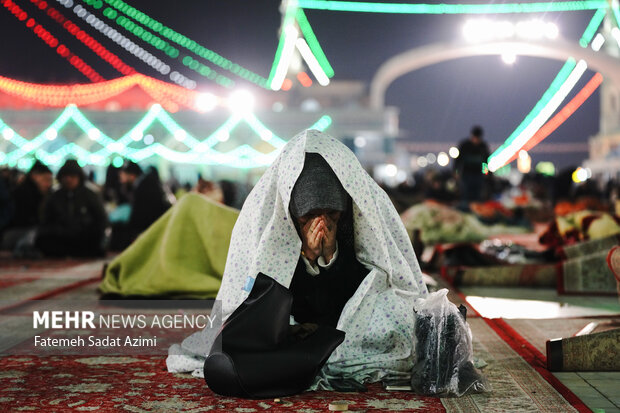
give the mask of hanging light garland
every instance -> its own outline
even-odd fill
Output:
[[[103,13],[105,17],[109,18],[128,31],[165,53],[172,59],[179,57],[179,50],[172,46],[167,42],[145,29],[128,18],[124,16],[118,16],[118,12],[111,8],[106,8]],[[212,69],[198,62],[194,64],[185,63],[187,58],[192,58],[186,55],[183,60],[184,64],[194,70],[199,74],[208,78],[223,86],[230,87],[234,86],[234,81]]]
[[[76,156],[82,164],[105,165],[118,156],[138,162],[153,156],[159,156],[174,162],[184,163],[225,165],[237,168],[251,168],[267,166],[271,163],[286,142],[265,126],[253,113],[235,113],[209,136],[203,139],[197,139],[179,125],[159,104],[152,106],[138,123],[118,139],[113,139],[98,128],[74,105],[67,106],[55,121],[37,136],[30,140],[26,139],[0,119],[0,135],[4,138],[5,144],[13,144],[17,149],[1,152],[0,164],[23,167],[28,163],[27,156],[34,156],[51,165],[60,165],[67,156]],[[261,140],[269,143],[274,149],[267,153],[260,152],[247,144],[243,144],[228,152],[222,152],[214,149],[220,142],[228,140],[236,127],[243,122],[248,125]],[[59,132],[72,120],[84,133],[93,144],[98,144],[101,148],[92,152],[72,142],[64,144],[54,152],[50,152],[44,148],[46,144],[59,138]],[[159,122],[175,140],[183,143],[189,149],[184,152],[174,150],[160,143],[152,143],[139,148],[132,146],[145,139],[145,133],[155,122]],[[326,130],[332,123],[330,116],[322,116],[310,129]]]
[[[71,8],[74,13],[91,26],[139,59],[163,75],[168,75],[170,72],[170,67],[162,61],[105,23],[79,5],[73,7],[73,2],[65,0],[56,0],[61,4],[67,8]]]
[[[504,147],[499,153],[495,153],[489,159],[488,167],[492,173],[507,163],[534,135],[543,125],[555,111],[570,92],[588,67],[584,60],[580,60],[575,66],[569,75],[558,90],[546,104],[543,108],[520,133],[516,136],[512,142]]]
[[[582,10],[595,9],[594,5],[597,5],[602,2],[588,1],[590,2],[579,2],[582,3],[586,3],[588,4],[574,5],[569,4],[575,2],[565,2],[553,3],[553,9],[550,9],[552,3],[535,3],[494,5],[490,6],[509,6],[502,8],[494,8],[494,12],[501,13],[531,12],[551,11],[568,10]],[[583,36],[582,35],[581,44],[583,45],[584,42],[587,43],[591,40],[594,35],[604,16],[604,9],[598,8],[597,12],[591,22]],[[123,2],[119,0],[104,0],[109,4],[115,4],[120,7],[121,6],[125,7],[125,9],[129,10],[129,17],[138,18],[135,16],[141,16],[142,20],[146,20],[145,16],[135,9],[128,6]],[[191,68],[202,74],[209,73],[207,69],[211,70],[206,66],[201,64],[190,57],[186,56],[185,62],[187,62],[186,66]],[[487,13],[492,12],[486,9],[485,7],[490,5],[485,5],[481,8],[482,5],[452,5],[455,6],[460,6],[467,7],[467,11],[463,11],[466,9],[460,9],[462,13]],[[123,17],[122,21],[129,25],[130,29],[127,29],[133,32],[137,30],[140,34],[139,36],[144,33],[144,31],[140,31],[140,27],[125,17],[121,16]],[[83,0],[85,3],[93,5],[93,7],[98,8],[102,8],[102,2],[99,0]],[[41,37],[40,33],[44,33],[42,39],[47,43],[50,38],[49,32],[48,32],[41,28],[38,34],[36,30],[34,31]],[[176,50],[177,52],[176,56],[178,56],[178,51],[179,50],[171,46],[169,46],[173,49],[167,49],[166,53],[171,57],[175,54],[174,50]],[[161,39],[158,38],[152,41],[156,44],[150,43],[155,46],[165,44],[169,44]],[[444,10],[440,13],[453,13],[460,12],[453,8],[449,8]],[[439,6],[444,7],[447,5],[396,5],[399,6]],[[71,0],[56,0],[63,4],[73,4]],[[183,75],[182,75],[177,72],[173,72],[176,76],[177,79],[184,79]],[[311,1],[307,1],[301,0],[300,5],[304,7],[304,3],[305,4],[313,3]],[[509,138],[504,147],[513,146],[511,143]],[[523,139],[522,135],[514,135],[513,140],[518,136],[519,136],[519,142]],[[14,4],[9,0],[2,0],[3,4],[6,7],[5,3],[9,3]],[[35,0],[30,0],[35,4],[46,3]],[[351,3],[349,2],[321,2],[324,3]],[[394,4],[381,3],[381,5],[394,6]],[[570,78],[575,84],[578,79]],[[615,16],[617,17],[617,5],[613,12],[616,12]],[[557,103],[556,108],[561,102],[561,98],[558,103],[556,98],[555,100]],[[108,13],[115,11],[109,8],[108,8]],[[391,11],[394,12],[406,12],[401,9],[398,11]],[[52,36],[51,40],[52,44],[54,40],[58,41]],[[567,94],[570,90],[567,91],[564,89],[561,90]],[[408,9],[408,13],[415,12],[411,10],[413,9]],[[437,13],[438,9],[434,9],[433,13]],[[317,55],[317,51],[313,50],[313,54]],[[305,31],[303,35],[307,37],[307,33]],[[369,11],[367,10],[353,10],[356,11]],[[521,127],[525,128],[525,125],[522,123]],[[479,6],[471,8],[468,6]],[[152,40],[147,34],[146,37]],[[558,91],[554,92],[557,96]],[[299,9],[296,14],[299,15]],[[598,23],[595,23],[595,20],[598,20]],[[604,7],[608,7],[606,3]],[[20,9],[18,13],[23,11]],[[18,16],[22,16],[21,12]],[[548,118],[551,114],[548,114],[547,117]],[[158,43],[157,39],[161,40]],[[303,47],[308,47],[308,44]],[[33,25],[37,23],[34,21]],[[140,37],[144,40],[146,38]],[[533,110],[530,115],[535,111]],[[603,6],[599,5],[599,7],[603,7]],[[50,17],[54,17],[51,14]],[[299,17],[296,19],[299,21]],[[547,100],[547,104],[550,102]],[[183,138],[178,140],[184,140]],[[128,21],[131,23],[126,23]],[[535,119],[537,117],[534,115]],[[316,44],[318,45],[318,41]]]
[[[560,90],[565,90],[568,77],[568,71],[573,69],[575,63],[574,59],[569,58],[552,83],[550,87],[533,109],[519,126],[509,137],[489,158],[489,168],[494,171],[516,159],[517,154],[521,148],[527,147],[531,149],[534,145],[530,144],[530,141],[534,142],[539,141],[545,138],[555,129],[546,128],[547,134],[540,140],[539,130],[532,133],[531,128],[527,133],[531,134],[530,138],[524,141],[525,131],[533,123],[535,119],[548,119],[557,107],[570,91],[572,87],[566,91],[566,95],[560,98]],[[580,43],[584,48],[588,46],[601,24],[605,14],[604,9],[601,17],[600,8],[594,15],[585,30],[581,38]],[[550,102],[557,102],[555,108],[549,113],[552,103]],[[513,143],[517,138],[521,142],[520,146]],[[542,111],[546,111],[546,118],[540,116]],[[574,109],[567,117],[571,116],[577,108]],[[594,88],[586,98],[590,96],[596,88]]]
[[[334,71],[323,51],[315,35],[303,10],[300,8],[297,9],[295,17],[305,39],[313,54],[326,76],[330,78],[334,76]]]
[[[127,65],[119,58],[86,33],[45,1],[41,0],[29,0],[43,10],[47,10],[47,14],[88,47],[122,73],[125,74],[136,73],[135,69]],[[116,38],[115,42],[129,51],[134,50],[139,47],[131,43],[127,38],[117,36],[97,21],[95,17],[82,13],[75,13],[112,40]],[[148,64],[163,74],[169,72],[170,68],[165,66],[162,62],[142,49],[143,53],[141,55],[140,50],[133,54],[140,58]],[[169,73],[170,79],[175,83],[187,89],[195,89],[197,85],[195,81],[175,71]],[[60,4],[68,8],[73,6],[73,0],[57,0]],[[168,107],[169,110],[176,111],[173,107]],[[128,42],[124,42],[125,38]]]
[[[501,4],[416,4],[359,2],[319,0],[298,0],[295,6],[300,8],[335,11],[389,13],[426,14],[469,14],[530,13],[587,10],[597,10],[580,39],[580,46],[587,47],[593,39],[607,12],[610,8],[619,28],[620,26],[620,14],[618,10],[618,0],[604,1],[583,1],[545,2]],[[524,120],[502,145],[489,158],[489,165],[493,171],[516,158],[516,147],[532,147],[547,136],[574,112],[594,91],[598,85],[593,86],[600,78],[596,75],[578,95],[577,105],[574,99],[553,120],[545,124],[538,132],[534,125],[540,126],[553,112],[572,89],[585,70],[585,62],[581,61],[569,77],[569,71],[575,66],[574,59],[569,59],[556,77],[547,91]],[[274,61],[274,70],[282,61],[279,48]],[[301,25],[305,16],[297,17],[298,23]],[[286,38],[282,36],[280,46]],[[315,56],[320,56],[319,52],[314,52]]]
[[[163,50],[172,58],[179,57],[178,50],[165,41],[129,19],[133,18],[147,27],[212,63],[219,66],[232,73],[265,88],[273,87],[272,75],[268,80],[225,58],[167,27],[156,20],[120,0],[103,0],[111,6],[103,10],[104,15],[145,41],[158,48]],[[330,82],[326,78],[332,78],[334,73],[303,11],[295,6],[292,0],[289,7],[298,23],[311,51],[312,58],[304,57],[312,67],[315,60],[320,69],[314,68],[312,73],[318,73],[319,84],[325,85]],[[222,85],[228,87],[234,86],[234,82],[190,56],[183,56],[182,63],[199,74],[217,82]],[[96,9],[101,9],[103,2],[99,0],[82,0],[82,2]],[[124,13],[130,17],[119,16],[119,12]],[[275,62],[280,62],[276,57]],[[284,63],[289,62],[284,58]],[[67,0],[56,0],[66,2]],[[274,67],[278,64],[274,63]]]
[[[154,42],[160,47],[165,41],[129,19],[135,20],[150,30],[175,43],[213,64],[261,87],[267,87],[267,79],[237,64],[168,27],[135,8],[120,0],[104,0],[110,6],[103,11],[104,15],[149,43]],[[100,10],[102,1],[84,0],[82,2]],[[231,87],[234,82],[221,74],[217,74],[222,80],[222,85]],[[166,42],[170,51],[169,57],[174,58],[179,57],[178,50]],[[127,17],[118,15],[118,12],[124,13]]]
[[[579,42],[580,45],[585,48],[592,40],[597,31],[601,24],[606,14],[606,9],[598,9],[589,23],[584,32]]]
[[[561,86],[566,80],[577,63],[573,58],[569,58],[565,63],[541,98],[520,124],[499,148],[489,157],[489,161],[499,154],[511,144],[532,121],[559,90]]]
[[[124,16],[118,16],[118,13],[114,9],[108,8],[104,10],[103,15],[113,20],[122,27],[152,46],[165,53],[169,58],[175,58],[179,56],[179,50],[166,41],[135,23],[130,19]]]
[[[93,82],[97,82],[105,80],[101,75],[79,57],[73,53],[55,37],[32,18],[28,18],[28,14],[11,0],[0,0],[0,3],[12,13],[19,20],[25,23],[26,27],[32,29],[34,33],[50,47],[56,50],[57,54],[64,58],[73,66]]]
[[[72,103],[81,106],[87,105],[109,99],[122,93],[135,86],[139,86],[156,101],[160,103],[169,111],[176,112],[180,106],[201,112],[206,111],[221,103],[219,99],[212,95],[186,89],[182,87],[158,80],[139,73],[107,81],[99,82],[92,84],[62,85],[45,85],[20,81],[0,76],[0,91],[37,104],[58,107],[64,107]],[[205,108],[202,102],[206,97],[211,97],[212,106]]]
[[[125,63],[117,56],[111,52],[91,36],[85,32],[78,26],[53,7],[43,0],[29,0],[35,5],[42,11],[43,11],[72,35],[118,71],[124,75],[128,75],[137,72],[134,68]]]
[[[551,134],[569,118],[592,94],[600,85],[603,81],[603,77],[600,73],[596,73],[581,90],[577,93],[573,99],[568,103],[551,119],[542,127],[535,134],[519,151],[522,150],[528,151],[537,145]],[[507,163],[511,162],[517,158],[516,153]]]
[[[299,7],[306,9],[312,9],[334,11],[359,12],[404,14],[492,14],[515,13],[538,13],[568,11],[595,10],[608,7],[609,3],[605,0],[593,1],[572,1],[550,2],[478,4],[421,4],[386,3],[366,2],[340,1],[318,0],[298,0]]]

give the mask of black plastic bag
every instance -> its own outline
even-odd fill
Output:
[[[474,367],[471,331],[465,319],[465,308],[459,309],[447,299],[448,289],[443,289],[431,294],[417,309],[415,330],[416,346],[416,360],[412,373],[411,386],[413,391],[421,395],[436,396],[461,396],[466,394],[492,391],[490,385],[484,376]]]

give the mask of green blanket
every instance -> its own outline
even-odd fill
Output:
[[[99,289],[103,294],[118,294],[124,296],[158,296],[212,298],[216,296],[219,289],[226,261],[232,230],[240,211],[216,203],[199,194],[190,193],[184,196],[171,208],[138,237],[131,245],[111,262],[107,268]]]

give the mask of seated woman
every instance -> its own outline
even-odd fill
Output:
[[[292,314],[296,321],[335,325],[346,333],[345,341],[334,351],[323,369],[317,384],[329,388],[328,379],[345,378],[361,382],[375,382],[385,377],[401,378],[410,376],[414,361],[414,304],[428,294],[407,231],[386,194],[364,170],[354,154],[339,141],[315,130],[308,130],[301,133],[288,142],[248,196],[233,230],[226,266],[217,299],[221,301],[223,317],[228,317],[249,295],[247,287],[258,273],[266,274],[293,292]],[[204,359],[210,349],[190,347],[195,341],[187,339],[182,346],[172,346],[167,363],[170,372],[192,371],[201,376]]]
[[[335,327],[345,304],[354,293],[363,279],[370,272],[355,258],[351,197],[347,194],[329,165],[319,154],[307,152],[303,169],[293,188],[289,208],[302,244],[300,257],[289,288],[293,295],[292,315],[297,322],[323,324]]]

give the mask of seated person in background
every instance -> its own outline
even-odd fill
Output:
[[[124,192],[120,180],[120,169],[111,164],[110,164],[106,171],[106,178],[102,190],[102,196],[105,203],[110,203],[115,206],[127,203],[128,201],[125,191]]]
[[[12,218],[14,211],[14,206],[12,202],[9,186],[9,181],[0,172],[0,241],[2,238],[2,231],[10,222]]]
[[[170,208],[171,204],[167,197],[156,170],[151,168],[145,174],[135,162],[126,161],[121,170],[119,176],[120,182],[129,189],[130,211],[128,223],[117,223],[112,226],[112,233],[109,248],[114,251],[119,251],[124,249],[129,245],[146,229]]]
[[[63,256],[86,257],[103,255],[103,242],[107,219],[102,200],[99,195],[94,192],[85,185],[85,174],[76,160],[67,160],[57,173],[57,178],[61,187],[53,193],[46,203],[43,223],[38,227],[35,245],[44,255],[53,256]]]
[[[45,165],[39,161],[36,161],[20,183],[17,186],[11,195],[13,202],[13,216],[2,236],[2,249],[13,250],[24,245],[26,249],[31,248],[34,240],[34,233],[37,226],[42,222],[44,203],[50,192],[53,181],[52,171]],[[14,252],[21,254],[19,251]]]
[[[244,198],[240,193],[240,188],[238,184],[228,180],[222,180],[217,182],[206,180],[201,177],[200,176],[197,183],[193,190],[194,192],[198,192],[212,200],[234,208],[239,208],[243,205]]]
[[[199,193],[216,202],[220,203],[224,203],[224,194],[221,187],[214,181],[206,180],[200,177],[196,185],[193,190],[194,191]]]

